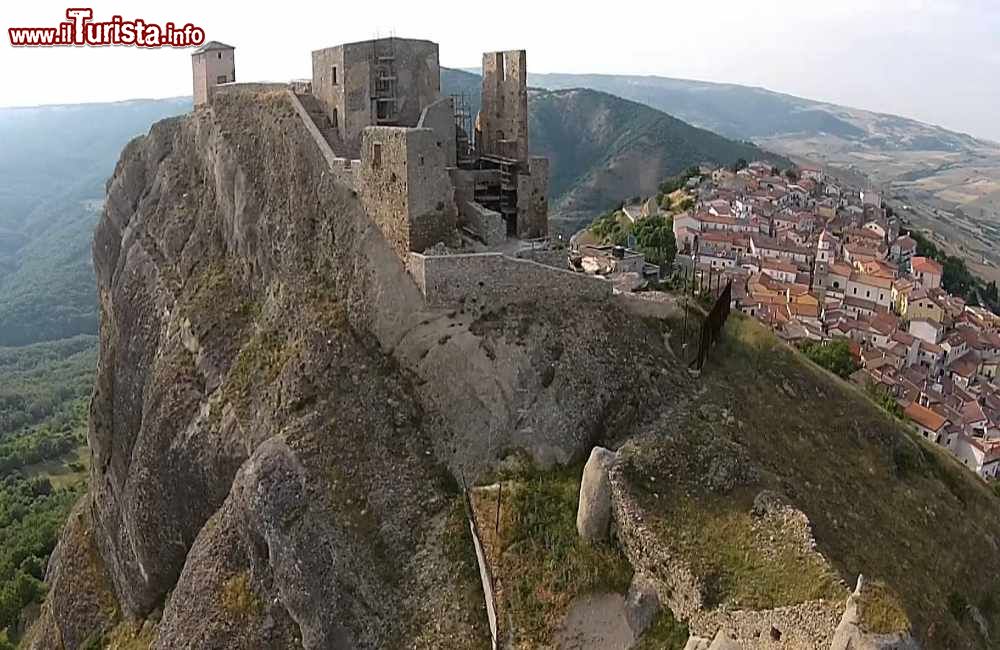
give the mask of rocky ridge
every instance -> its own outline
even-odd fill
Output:
[[[49,566],[50,597],[26,647],[71,650],[105,634],[120,621],[146,621],[153,648],[287,648],[476,647],[481,622],[453,610],[462,587],[459,568],[446,554],[446,522],[458,475],[473,479],[515,449],[525,449],[541,464],[577,459],[609,434],[636,425],[635,405],[616,396],[663,400],[676,380],[662,362],[663,350],[631,344],[660,338],[653,326],[618,309],[605,309],[539,289],[526,291],[523,302],[475,319],[458,311],[428,312],[408,275],[350,192],[335,182],[283,92],[226,94],[208,110],[161,122],[127,146],[108,185],[107,206],[95,234],[94,250],[101,309],[100,358],[91,412],[89,441],[93,456],[90,494],[75,513]]]

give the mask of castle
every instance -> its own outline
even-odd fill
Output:
[[[335,46],[312,52],[312,79],[290,83],[293,101],[340,180],[355,190],[369,215],[407,266],[412,253],[420,253],[442,242],[449,249],[463,249],[463,241],[476,243],[478,252],[512,248],[517,242],[548,237],[548,159],[529,155],[528,110],[525,51],[490,52],[483,55],[481,108],[474,117],[464,96],[443,96],[441,90],[438,45],[430,41],[392,37]],[[230,88],[259,84],[235,84],[234,47],[212,40],[192,54],[195,108],[210,106],[213,96]]]

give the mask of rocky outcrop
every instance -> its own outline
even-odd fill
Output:
[[[584,468],[581,482],[576,525],[579,536],[590,543],[607,541],[611,520],[611,491],[608,471],[617,458],[616,453],[601,447],[594,447]]]
[[[580,458],[595,444],[638,425],[636,404],[662,398],[682,382],[663,362],[665,351],[654,328],[617,309],[594,310],[588,301],[526,288],[523,301],[475,315],[427,310],[406,270],[349,190],[338,183],[284,92],[231,93],[189,116],[160,122],[125,149],[108,186],[106,210],[95,232],[94,252],[101,311],[100,354],[90,420],[91,490],[77,524],[71,522],[49,567],[50,594],[29,648],[74,650],[119,619],[159,619],[155,648],[331,648],[462,647],[479,632],[462,616],[440,616],[466,593],[451,559],[443,552],[445,516],[455,501],[454,478],[461,470],[470,480],[519,447],[546,464]]]

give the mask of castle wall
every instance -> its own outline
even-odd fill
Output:
[[[399,257],[405,262],[410,251],[422,251],[438,242],[450,240],[454,234],[457,218],[451,182],[444,165],[444,151],[437,146],[434,132],[430,130],[400,127],[372,127],[364,130],[361,148],[361,162],[357,180],[357,188],[365,209],[381,230]]]
[[[528,158],[528,121],[526,52],[522,50],[483,53],[482,101],[479,117],[479,136],[477,140],[481,153],[500,155],[526,162]]]
[[[703,599],[704,585],[681,559],[673,556],[645,521],[640,508],[628,491],[620,464],[610,467],[609,476],[612,499],[612,516],[617,540],[633,569],[651,580],[663,604],[668,607],[679,620],[689,620],[703,609]]]
[[[434,256],[411,253],[409,268],[429,307],[458,307],[469,313],[477,314],[534,296],[543,295],[571,295],[597,300],[609,299],[612,294],[611,282],[596,277],[557,269],[528,260],[517,259],[498,253],[486,253]]]
[[[450,97],[442,97],[424,108],[419,119],[417,126],[421,128],[428,128],[434,131],[437,146],[445,151],[445,165],[452,168],[457,166],[456,129],[454,110],[454,100]]]
[[[454,190],[446,167],[447,149],[438,145],[437,135],[433,130],[424,128],[406,129],[407,177],[408,203],[407,208],[407,217],[409,224],[410,251],[422,251],[441,241],[451,241],[454,237],[458,219],[454,198]]]
[[[548,237],[548,190],[549,162],[547,158],[539,157],[532,157],[529,161],[529,174],[518,175],[517,199],[517,237],[524,239]]]
[[[361,161],[356,159],[352,160],[347,158],[338,157],[320,131],[292,87],[288,92],[290,102],[297,113],[302,120],[307,131],[326,161],[331,171],[339,182],[351,188],[356,190],[361,167]]]
[[[374,221],[399,257],[404,260],[410,251],[409,226],[407,215],[407,169],[406,130],[398,128],[372,128],[365,132],[361,147],[361,165],[358,181],[359,196],[369,217]]]
[[[455,202],[459,212],[459,219],[461,224],[478,235],[485,245],[492,246],[502,244],[506,238],[506,223],[500,213],[482,206],[474,201],[474,188],[476,179],[486,175],[498,176],[498,172],[491,170],[477,170],[451,169],[450,173],[455,192]]]
[[[343,130],[345,115],[345,100],[346,74],[344,62],[344,51],[342,45],[312,52],[312,93],[320,102],[323,107],[330,122],[336,125],[342,141],[344,134]],[[364,98],[361,103],[366,106]],[[363,76],[367,76],[366,69]]]

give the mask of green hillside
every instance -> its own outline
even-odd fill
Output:
[[[189,110],[189,99],[139,100],[113,103],[0,109],[0,200],[0,346],[21,345],[97,331],[96,297],[90,255],[91,232],[101,209],[106,181],[112,172],[122,147],[133,137],[146,132],[154,121]]]

